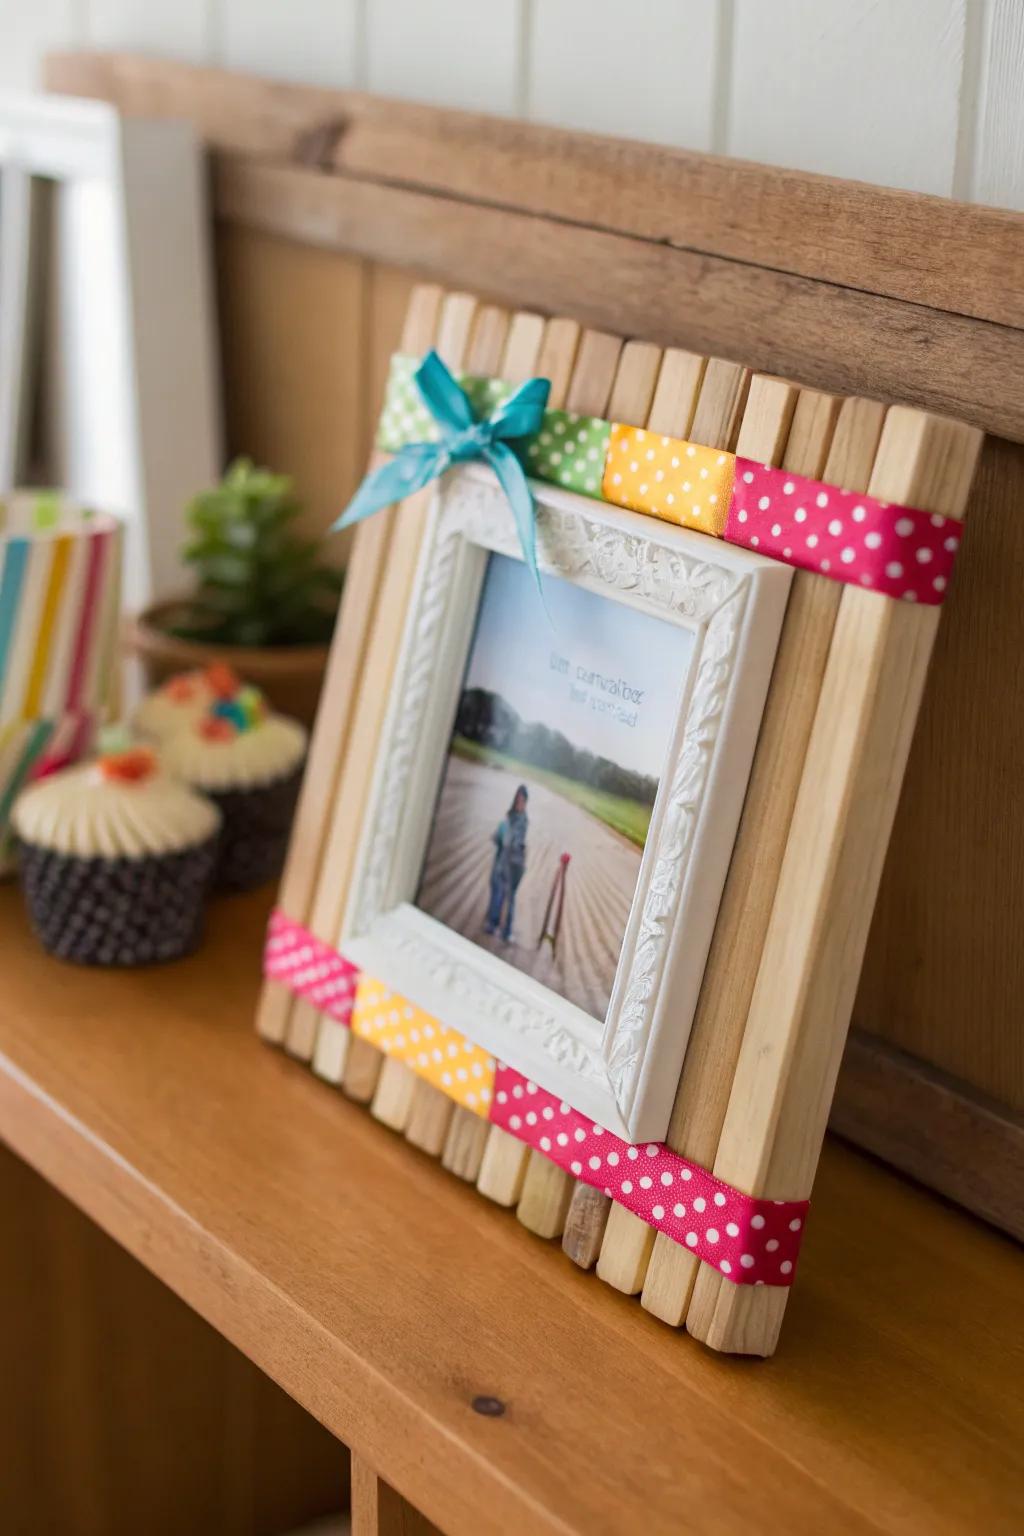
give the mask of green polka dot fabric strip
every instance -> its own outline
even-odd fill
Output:
[[[610,423],[564,411],[546,411],[542,431],[522,448],[521,456],[527,472],[535,477],[591,497],[601,498],[601,483],[610,432]],[[413,442],[437,442],[441,433],[420,395],[413,378],[421,359],[401,354],[392,357],[376,444],[381,451],[394,452]],[[515,387],[501,380],[464,374],[457,376],[478,419],[490,414],[513,393]]]
[[[414,380],[414,375],[421,361],[418,357],[396,354],[391,360],[384,404],[378,428],[377,447],[383,451],[394,452],[409,444],[419,442],[436,442],[440,436],[438,425],[424,403]],[[514,386],[497,379],[458,373],[457,379],[469,399],[475,415],[479,418],[489,415],[513,393]]]
[[[611,428],[609,422],[564,411],[546,411],[541,431],[525,448],[522,458],[527,471],[535,477],[581,494],[601,499],[602,478]]]

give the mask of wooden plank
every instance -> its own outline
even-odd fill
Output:
[[[3,1465],[3,1529],[11,1536],[39,1536],[45,1532],[162,1536],[225,1533],[267,1536],[341,1510],[347,1457],[343,1447],[259,1370],[8,1149],[0,1146],[0,1200],[6,1237],[0,1247],[0,1382],[0,1453]]]
[[[393,517],[389,511],[361,531],[348,565],[348,590],[333,640],[323,689],[318,731],[313,738],[280,889],[279,902],[284,910],[300,922],[308,918],[319,872],[326,812],[336,791],[346,735],[367,642],[377,588],[390,541]],[[442,295],[435,285],[421,285],[410,294],[401,331],[403,346],[425,345],[436,330]],[[264,1038],[279,1043],[284,1039],[293,1002],[290,992],[277,983],[265,983],[256,1025]],[[375,285],[371,286],[370,323],[377,307]]]
[[[1015,0],[991,0],[981,86],[975,157],[970,189],[970,196],[980,202],[1019,210],[1024,208],[1024,98],[1018,86],[1024,70],[1024,13]]]
[[[982,451],[958,568],[943,613],[888,853],[854,1013],[855,1024],[1022,1113],[1024,1109],[1024,1034],[1019,1027],[1020,1000],[1024,993],[1024,879],[1024,799],[1013,791],[1024,756],[1024,711],[1005,705],[1024,688],[1024,607],[1020,599],[1020,574],[1024,567],[1024,447],[988,439]]]
[[[415,1086],[406,1132],[407,1140],[431,1156],[440,1156],[447,1143],[456,1108],[451,1099],[440,1090],[424,1080],[419,1080]],[[465,362],[468,371],[485,376],[501,376],[510,326],[510,318],[506,310],[488,304],[477,311]],[[536,328],[530,323],[527,328],[531,334],[536,335]],[[477,1139],[471,1134],[468,1145],[475,1145]]]
[[[378,585],[390,544],[394,516],[389,510],[360,529],[349,564],[347,590],[333,638],[317,725],[311,745],[280,888],[279,904],[295,921],[309,922],[321,864],[325,829],[337,789],[362,666],[369,640]],[[423,345],[436,332],[442,293],[432,285],[420,285],[410,300],[403,336],[410,346]],[[290,992],[278,984],[265,984],[256,1025],[265,1039],[278,1044],[285,1039],[294,1007]],[[305,1004],[307,1046],[300,1041],[298,1054],[308,1056],[313,1040],[312,1009]]]
[[[293,478],[306,509],[297,526],[309,537],[322,536],[352,493],[364,469],[365,421],[371,407],[365,389],[362,360],[365,343],[365,263],[341,253],[306,247],[269,235],[255,235],[235,229],[221,232],[216,251],[228,452],[244,453]],[[328,555],[339,560],[351,545],[351,534],[330,541]]]
[[[1024,1242],[1024,1118],[990,1097],[981,1095],[953,1077],[863,1031],[854,1028],[847,1043],[829,1121],[832,1130]]]
[[[610,414],[632,423],[644,422],[651,430],[665,434],[685,437],[695,416],[706,369],[709,394],[727,419],[726,433],[731,435],[736,399],[745,392],[744,371],[671,348],[663,353],[651,348],[646,371],[637,367],[636,343],[627,343],[613,389]],[[601,1255],[608,1219],[615,1220],[615,1208],[604,1192],[578,1182],[567,1216],[562,1245],[564,1252],[583,1269],[593,1266]],[[710,427],[712,409],[706,404],[703,419]]]
[[[227,221],[400,265],[414,249],[423,274],[445,282],[473,281],[486,272],[488,292],[510,305],[533,304],[557,313],[570,313],[597,330],[614,326],[666,345],[742,359],[757,370],[797,378],[811,386],[853,395],[874,395],[952,414],[1012,440],[1024,440],[1024,392],[1014,386],[1024,371],[1024,339],[1019,330],[767,269],[680,250],[631,237],[391,186],[235,158],[218,160],[214,180],[217,212]]]
[[[382,1479],[362,1457],[353,1457],[351,1479],[351,1536],[441,1536],[440,1532]]]
[[[648,0],[630,15],[630,25],[614,25],[609,15],[596,25],[592,0],[559,0],[559,4],[534,8],[529,37],[529,115],[543,123],[706,150],[711,148],[718,74],[719,18],[715,5],[679,6]],[[680,89],[680,61],[685,59],[685,89]],[[626,80],[643,84],[640,89],[623,89]]]
[[[474,0],[435,0],[427,7],[418,0],[375,0],[366,13],[366,82],[369,89],[384,95],[436,101],[463,108],[511,113],[517,109],[519,20],[514,0],[482,7]]]
[[[642,343],[633,344],[624,355],[622,340],[618,335],[587,329],[572,348],[575,359],[565,400],[567,410],[584,415],[605,416],[618,383],[620,367],[624,367],[624,382],[619,403],[624,405],[634,399],[650,398],[654,390],[659,359],[658,349]],[[528,1229],[544,1239],[561,1236],[573,1195],[574,1179],[538,1151],[529,1152],[516,1217]],[[571,332],[565,334],[565,341],[574,342]]]
[[[299,0],[290,6],[285,26],[278,0],[220,0],[215,21],[210,16],[210,0],[201,6],[208,23],[213,20],[219,59],[226,68],[327,86],[348,86],[354,84],[360,65],[360,19],[358,0],[338,0],[326,7],[313,0]],[[209,43],[195,53],[201,56],[209,51]],[[135,8],[129,0],[120,0],[121,4]]]
[[[554,410],[567,406],[571,381],[574,377],[581,338],[580,326],[572,319],[555,317],[545,324],[542,330],[525,332],[516,352],[515,361],[524,379],[534,372],[550,381],[549,406]],[[518,1205],[524,1190],[530,1158],[529,1148],[497,1126],[492,1126],[487,1139],[477,1179],[477,1190],[495,1203],[508,1207]],[[538,1165],[533,1200],[542,1217],[548,1185]],[[564,1194],[564,1187],[553,1181],[559,1202]],[[513,359],[506,357],[506,371]]]
[[[801,0],[775,0],[774,5],[742,5],[736,10],[728,149],[738,155],[754,154],[771,162],[946,196],[953,192],[964,59],[966,0],[911,0],[879,10],[871,0],[815,0],[815,25],[808,28]],[[863,104],[870,94],[873,109],[865,113]]]
[[[772,1367],[739,1369],[681,1341],[544,1248],[507,1218],[277,1053],[261,1049],[251,1034],[267,893],[213,903],[204,949],[169,972],[89,969],[69,975],[34,944],[16,890],[0,888],[0,1130],[14,1153],[37,1168],[449,1536],[584,1536],[635,1531],[640,1510],[644,1536],[679,1536],[681,1510],[689,1536],[744,1536],[765,1529],[801,1536],[1010,1536],[1024,1524],[1017,1446],[1024,1429],[1024,1377],[1019,1362],[1020,1251],[995,1234],[840,1146],[827,1147],[791,1327]],[[964,1336],[964,1297],[984,1295],[984,1323]],[[506,1405],[498,1419],[472,1409],[478,1393]],[[658,1404],[657,1412],[623,1412],[627,1404]]]
[[[777,462],[782,454],[799,395],[795,385],[771,377],[755,376],[752,380],[746,371],[714,359],[708,361],[695,410],[693,432],[696,440],[717,447],[730,448],[766,463]],[[638,1294],[644,1286],[656,1238],[655,1230],[621,1205],[615,1204],[610,1211],[597,1269],[599,1279],[628,1295]],[[723,1096],[728,1086],[717,1081],[705,1083],[705,1094]],[[726,1071],[724,1063],[718,1063],[719,1070]],[[669,1143],[674,1145],[670,1126]]]
[[[844,587],[768,929],[714,1169],[727,1182],[775,1198],[809,1195],[851,1013],[875,899],[940,610],[888,600],[858,588]],[[887,415],[869,488],[874,496],[962,518],[980,444],[980,433],[958,423],[895,407]],[[687,1317],[687,1329],[714,1347],[750,1353],[772,1353],[789,1293],[785,1288],[732,1286],[704,1264],[698,1276]]]
[[[216,70],[124,55],[55,54],[46,65],[49,88],[113,101],[126,113],[184,116],[195,122],[212,147],[272,159],[293,158],[310,130],[334,127],[331,162],[337,171],[422,189],[581,226],[596,227],[731,261],[1019,327],[1024,326],[1024,281],[1019,262],[1020,219],[1001,210],[671,149],[340,92],[258,81]],[[687,341],[623,319],[621,329],[665,343]],[[780,363],[746,356],[756,367],[779,372]],[[457,279],[467,282],[489,268],[477,266]],[[723,350],[720,337],[707,348],[691,344],[696,352]],[[616,328],[612,320],[587,316],[589,322]],[[837,378],[814,380],[826,387],[842,387]],[[736,216],[745,208],[756,209],[756,219]],[[661,296],[651,287],[652,316]]]
[[[328,815],[322,836],[320,874],[310,911],[310,929],[328,942],[336,943],[355,850],[352,828],[357,826],[369,786],[372,756],[386,705],[387,686],[393,667],[418,548],[418,532],[430,495],[429,489],[401,503],[395,514],[388,557],[377,581],[368,589],[375,595],[362,668],[351,681],[356,689],[347,739],[337,743],[335,790],[327,806]],[[437,313],[435,341],[457,367],[467,345],[476,303],[469,295],[444,295]],[[293,1007],[286,1044],[293,1055],[308,1060],[315,1046],[319,1015],[311,1005],[300,1000]],[[426,346],[425,330],[411,350],[421,351]],[[386,513],[368,521],[371,526]]]
[[[738,832],[668,1132],[667,1144],[704,1166],[711,1166],[716,1155],[778,881],[840,599],[839,585],[812,573],[796,572],[794,578]],[[810,406],[793,410],[789,442],[781,456],[784,466],[802,473],[827,451],[826,471],[849,489],[866,489],[882,425],[883,408],[872,402],[844,400],[833,431],[829,402],[812,395]],[[680,1245],[660,1235],[655,1242],[641,1294],[644,1307],[675,1327],[684,1322],[699,1267],[698,1261]],[[757,434],[772,442],[771,423],[763,412]],[[762,446],[752,435],[750,448]]]

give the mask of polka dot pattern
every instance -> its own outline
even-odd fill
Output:
[[[534,477],[590,497],[600,498],[602,493],[602,477],[612,428],[607,422],[565,411],[550,410],[545,412],[541,431],[526,445],[521,457],[527,472]]]
[[[720,537],[725,527],[733,479],[734,455],[615,422],[611,429],[602,487],[604,498],[611,503]]]
[[[737,462],[733,496],[724,538],[798,567],[901,600],[937,605],[944,599],[964,526],[959,521],[880,501],[869,496],[843,490],[740,458]]]
[[[264,975],[281,983],[345,1026],[350,1025],[358,970],[334,950],[278,909],[271,914],[264,951]]]
[[[711,1173],[657,1143],[629,1145],[515,1071],[498,1064],[491,1120],[585,1183],[597,1187],[652,1226],[689,1249],[735,1284],[791,1285],[808,1208],[808,1201],[779,1202],[751,1197],[718,1180]]]
[[[790,1285],[793,1277],[809,1202],[759,1200],[731,1187],[706,1170],[657,1143],[630,1145],[513,1070],[500,1064],[458,1032],[443,1025],[375,979],[360,973],[336,952],[278,910],[271,916],[264,958],[264,975],[279,981],[388,1055],[395,1056],[457,1103],[502,1127],[580,1180],[599,1189],[738,1284]]]
[[[413,377],[423,359],[406,354],[394,354],[391,358],[383,408],[378,426],[377,447],[383,451],[394,452],[411,443],[439,441],[440,428],[424,402]],[[487,416],[513,393],[513,386],[501,380],[457,373],[456,378],[469,399],[475,415],[479,418]]]
[[[496,1065],[494,1059],[455,1030],[447,1027],[373,978],[363,974],[358,979],[350,1026],[353,1032],[386,1054],[397,1058],[460,1105],[487,1119],[492,1103]]]

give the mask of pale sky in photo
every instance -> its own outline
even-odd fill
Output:
[[[563,732],[570,742],[629,769],[659,778],[693,648],[693,633],[558,578],[542,576],[549,623],[530,572],[523,562],[495,553],[490,558],[464,687],[481,687],[501,695],[526,722],[538,722]],[[580,675],[593,672],[641,693],[640,701],[605,690]],[[600,713],[592,707],[591,699],[613,706],[612,712]],[[569,662],[565,673],[552,664],[554,657]],[[634,724],[616,717],[620,709]]]

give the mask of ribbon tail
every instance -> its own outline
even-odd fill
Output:
[[[414,374],[414,379],[423,401],[445,435],[451,437],[473,426],[475,419],[470,402],[464,391],[436,351],[431,350],[426,355]]]
[[[527,477],[519,460],[511,449],[503,443],[497,442],[485,449],[485,456],[494,470],[512,510],[524,559],[533,576],[546,615],[551,623],[543,591],[537,557],[536,538],[536,512]]]
[[[516,439],[533,435],[540,431],[550,391],[550,381],[543,378],[534,378],[521,385],[509,398],[500,405],[490,418],[495,437],[499,439]]]
[[[411,444],[401,449],[396,456],[368,475],[343,513],[331,526],[330,531],[339,531],[348,528],[381,510],[403,500],[431,482],[447,468],[448,458],[445,448],[437,444]]]

